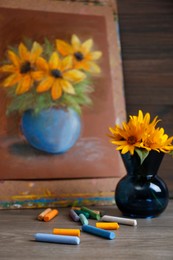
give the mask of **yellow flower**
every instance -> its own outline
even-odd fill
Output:
[[[139,109],[138,116],[130,116],[130,121],[133,121],[133,125],[134,123],[137,127],[140,123],[141,127],[142,127],[146,129],[147,130],[149,129],[147,128],[152,128],[156,126],[156,124],[161,120],[157,120],[158,116],[157,116],[153,119],[154,120],[150,122],[150,115],[151,114],[147,113],[144,115],[143,116],[143,112],[140,110]]]
[[[150,132],[149,130],[148,132],[142,139],[141,147],[147,149],[147,148],[151,150],[155,150],[159,152],[161,151],[165,153],[167,153],[173,150],[173,144],[172,146],[173,137],[171,137],[169,138],[167,134],[164,133],[164,129],[162,128],[156,128],[158,129],[153,128]]]
[[[118,125],[113,128],[114,129],[110,128],[110,129],[113,134],[111,143],[117,145],[117,150],[121,150],[122,154],[124,154],[128,152],[132,155],[134,154],[135,148],[140,147],[142,137],[143,133],[143,129],[141,127],[137,127],[133,122],[125,123],[124,121],[122,128],[119,126]]]
[[[73,85],[85,79],[86,75],[82,72],[76,69],[72,69],[72,57],[68,56],[61,60],[58,55],[57,52],[53,52],[48,62],[45,59],[41,58],[37,61],[37,65],[39,69],[43,72],[41,77],[39,78],[40,82],[37,87],[36,91],[40,93],[45,92],[51,89],[51,95],[53,100],[55,100],[61,97],[63,93],[63,91],[70,94],[75,94],[75,91]]]
[[[91,50],[93,46],[93,40],[91,39],[86,40],[85,42],[81,43],[80,39],[74,34],[73,33],[71,41],[71,45],[62,40],[56,40],[56,43],[57,49],[61,55],[66,56],[70,55],[71,57],[72,55],[73,59],[74,68],[78,69],[82,69],[85,71],[87,71],[93,73],[100,73],[100,68],[94,61],[98,60],[102,55],[102,52],[98,51],[96,51],[92,52]]]
[[[36,42],[34,42],[32,46],[31,51],[29,51],[23,43],[20,43],[18,47],[18,55],[14,52],[12,50],[8,50],[8,57],[11,63],[12,64],[4,65],[1,68],[1,72],[4,72],[9,74],[9,75],[2,83],[3,87],[11,87],[17,85],[16,89],[16,93],[17,95],[22,94],[26,92],[33,86],[34,82],[38,77],[40,73],[39,71],[35,71],[35,65],[43,50],[40,44]]]
[[[172,144],[173,140],[173,136],[169,138],[167,134],[165,134],[163,128],[156,128],[157,123],[160,121],[157,116],[151,121],[149,112],[144,115],[140,109],[137,116],[130,116],[128,123],[122,123],[122,127],[115,125],[114,128],[109,128],[112,134],[112,138],[111,142],[117,146],[117,150],[121,150],[121,153],[124,154],[128,152],[133,155],[135,151],[139,154],[139,150],[141,150],[140,155],[143,160],[149,151],[154,150],[158,152],[169,153],[173,150],[173,146]]]

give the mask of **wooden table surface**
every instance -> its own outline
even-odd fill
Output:
[[[50,243],[40,242],[36,242],[33,236],[36,232],[52,233],[52,228],[81,228],[81,224],[78,222],[73,222],[69,216],[69,208],[59,208],[59,215],[49,222],[45,222],[37,220],[37,216],[43,209],[7,210],[1,210],[0,215],[0,259],[30,259],[66,259],[64,260],[73,259],[124,259],[173,259],[173,202],[171,199],[167,208],[159,217],[151,219],[138,219],[138,226],[132,226],[120,225],[120,229],[115,232],[117,237],[113,240],[109,240],[89,234],[81,232],[80,241],[80,245],[70,245]],[[91,207],[93,208],[105,211],[105,214],[111,215],[122,216],[114,204],[113,206]],[[95,225],[96,221],[92,219],[88,221],[90,225]]]

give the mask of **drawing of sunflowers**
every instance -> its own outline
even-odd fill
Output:
[[[77,35],[73,34],[69,43],[61,39],[55,39],[53,43],[46,39],[45,38],[43,45],[36,41],[32,41],[28,39],[20,43],[16,46],[9,47],[7,50],[7,60],[4,60],[0,68],[0,73],[2,77],[1,83],[1,87],[6,89],[8,95],[11,101],[7,109],[7,114],[14,111],[23,112],[30,109],[37,113],[44,109],[51,107],[60,107],[64,108],[68,107],[72,108],[79,113],[81,113],[81,108],[85,105],[87,106],[93,104],[90,95],[94,90],[92,82],[92,77],[100,74],[101,70],[97,63],[102,55],[102,51],[93,51],[94,43],[92,37],[82,42]]]

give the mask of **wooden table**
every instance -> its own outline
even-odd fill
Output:
[[[159,217],[151,219],[137,219],[138,223],[137,227],[121,225],[119,229],[115,232],[117,237],[113,240],[109,240],[82,232],[80,238],[81,240],[80,245],[68,245],[40,242],[36,242],[33,237],[36,232],[52,233],[52,229],[56,227],[63,228],[81,228],[81,224],[78,222],[73,222],[69,216],[69,208],[59,208],[59,215],[49,222],[43,222],[36,219],[37,216],[43,209],[9,210],[0,210],[0,259],[30,259],[28,260],[37,259],[91,259],[119,259],[134,259],[173,259],[173,201],[170,200],[168,207]],[[121,216],[119,211],[114,204],[114,206],[92,207],[92,209],[96,208],[105,211],[105,214]],[[95,225],[96,221],[92,219],[88,221],[90,225]]]

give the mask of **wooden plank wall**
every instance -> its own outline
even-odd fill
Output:
[[[127,114],[136,114],[139,108],[146,112],[150,112],[153,117],[157,115],[162,119],[160,126],[164,127],[167,134],[173,135],[173,0],[117,0],[119,18],[123,65],[124,79],[124,84]],[[173,193],[173,157],[166,155],[160,168],[159,175],[166,181],[172,197]]]

